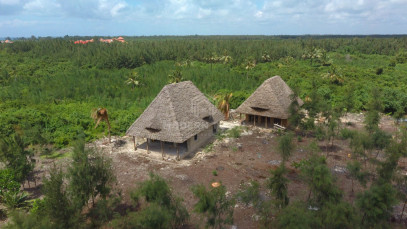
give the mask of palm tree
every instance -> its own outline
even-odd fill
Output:
[[[231,56],[225,55],[221,57],[220,57],[219,61],[223,62],[223,64],[229,64],[227,63],[231,62],[232,58]]]
[[[338,84],[342,84],[344,81],[340,73],[340,71],[336,66],[332,65],[331,65],[327,73],[322,74],[322,77],[330,80],[331,83]]]
[[[130,75],[128,79],[126,80],[126,84],[132,86],[132,90],[133,90],[137,87],[140,87],[142,85],[141,80],[141,78],[139,74],[137,73],[139,72],[133,71]]]
[[[266,52],[264,52],[262,56],[263,63],[264,62],[271,62],[271,58],[269,54]]]
[[[323,55],[324,50],[322,49],[317,48],[313,47],[309,49],[307,53],[303,54],[302,58],[305,59],[310,59],[311,62],[310,62],[312,66],[314,60],[319,60]]]
[[[248,79],[248,75],[249,71],[253,69],[256,65],[256,61],[255,59],[251,57],[252,58],[250,58],[246,60],[246,64],[245,68],[247,71],[246,76]]]
[[[109,144],[111,141],[111,137],[110,130],[111,128],[108,116],[108,113],[106,108],[96,108],[98,109],[93,109],[91,117],[93,118],[96,123],[95,128],[97,128],[101,120],[102,121],[106,121],[108,128],[108,132]]]
[[[233,94],[231,93],[224,93],[226,94],[217,95],[216,98],[218,99],[218,103],[217,106],[220,111],[225,115],[225,120],[228,120],[230,115],[229,116],[230,105],[230,101]]]
[[[182,76],[182,74],[181,70],[179,66],[177,66],[176,70],[175,70],[170,74],[168,75],[169,79],[169,83],[178,83],[184,80]]]

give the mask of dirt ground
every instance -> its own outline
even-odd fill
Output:
[[[225,185],[228,191],[227,195],[232,195],[238,192],[242,185],[254,180],[264,185],[270,175],[270,170],[281,164],[281,158],[276,151],[277,137],[275,130],[246,126],[245,130],[239,138],[225,138],[221,140],[214,139],[212,151],[207,152],[201,149],[189,158],[177,162],[174,155],[168,155],[163,159],[160,152],[152,152],[148,154],[145,149],[140,148],[135,152],[132,139],[128,137],[112,137],[112,143],[108,144],[106,139],[101,139],[89,144],[106,153],[112,160],[117,179],[117,187],[122,191],[125,202],[130,203],[129,194],[138,182],[148,179],[150,171],[158,174],[167,180],[175,194],[182,197],[187,208],[191,212],[194,205],[197,201],[191,191],[192,185],[203,184],[209,187],[212,182],[218,181]],[[346,165],[350,151],[348,141],[340,140],[335,140],[333,147],[328,148],[328,165],[337,179],[337,184],[344,192],[344,198],[351,202],[355,199],[355,195],[351,193],[351,181],[347,176]],[[300,139],[295,138],[296,148],[287,164],[290,171],[288,175],[289,179],[288,194],[291,200],[306,200],[309,190],[299,175],[299,171],[292,166],[293,162],[298,162],[303,159],[309,154],[307,147],[315,138],[304,137]],[[234,222],[235,228],[258,228],[255,211],[251,206],[246,206],[241,203],[237,202],[234,213]],[[35,198],[40,196],[41,177],[43,177],[54,163],[54,159],[40,159],[36,166],[37,186],[28,188],[28,183],[23,187]],[[342,121],[348,128],[363,129],[363,114],[348,114]],[[392,118],[385,116],[381,119],[380,127],[386,131],[393,133],[396,129]],[[240,125],[237,116],[229,122],[221,122],[221,128],[228,129]],[[201,221],[196,214],[192,214],[190,227],[194,228]],[[326,154],[326,144],[322,142],[317,142],[322,150],[321,154]],[[63,165],[69,162],[69,158],[59,159],[57,163]],[[400,162],[400,167],[407,168],[407,161],[404,157]],[[395,206],[395,216],[400,213],[402,205]],[[355,181],[355,191],[364,189]],[[271,197],[263,188],[262,193],[267,199]],[[215,170],[218,176],[212,175]],[[407,218],[406,213],[403,218]]]

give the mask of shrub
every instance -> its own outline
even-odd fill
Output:
[[[14,209],[22,207],[26,205],[27,203],[28,194],[25,192],[19,192],[7,191],[9,192],[5,192],[2,197],[2,200],[5,206],[10,209]]]
[[[150,179],[139,184],[139,187],[131,193],[131,197],[135,204],[139,204],[140,197],[144,197],[144,198],[149,205],[143,210],[142,214],[144,214],[147,219],[140,221],[143,225],[165,225],[161,228],[178,228],[182,226],[188,219],[189,215],[186,209],[182,204],[182,199],[173,195],[168,185],[165,180],[157,175],[150,173]],[[161,215],[162,218],[157,218],[154,216],[148,216],[148,214],[152,214]],[[135,222],[139,222],[140,219],[136,217],[132,220]],[[149,227],[142,227],[145,228],[151,228]],[[156,227],[150,227],[153,228],[158,228]],[[169,217],[169,220],[166,218]]]
[[[203,151],[206,153],[208,153],[212,151],[213,149],[213,144],[210,144],[206,145]]]
[[[236,126],[238,127],[234,127],[228,131],[227,135],[229,136],[227,137],[235,138],[239,138],[241,134],[242,131],[240,127]]]
[[[197,185],[192,187],[192,192],[199,200],[194,206],[194,211],[203,214],[206,218],[206,227],[221,228],[226,224],[233,224],[234,199],[226,197],[226,188],[222,185],[218,187],[208,190],[202,185]]]
[[[389,184],[385,184],[379,185],[374,185],[368,190],[358,195],[357,199],[356,204],[359,208],[363,216],[362,221],[362,225],[368,227],[372,227],[377,224],[386,222],[391,215],[392,210],[392,206],[396,203],[396,192],[393,187]]]
[[[50,177],[44,179],[44,185],[43,189],[44,199],[44,206],[46,210],[46,213],[55,224],[59,225],[64,228],[74,227],[76,221],[75,217],[78,212],[74,207],[69,197],[66,189],[66,185],[64,181],[64,174],[61,169],[55,167],[50,170]]]
[[[276,220],[276,224],[277,228],[301,228],[306,229],[321,228],[321,224],[318,219],[315,215],[313,211],[308,210],[307,206],[303,203],[297,202],[298,203],[291,204],[285,208],[277,215]]]
[[[376,71],[376,75],[381,75],[383,72],[383,68],[377,68]]]
[[[9,222],[5,225],[4,229],[50,229],[59,228],[51,222],[50,224],[50,220],[47,216],[39,217],[38,218],[36,214],[28,214],[24,212],[20,211],[15,211],[17,212],[12,212],[11,215]]]
[[[235,109],[239,107],[250,95],[251,94],[245,91],[236,91],[232,93],[234,94],[233,95],[230,100],[230,107],[231,109]]]
[[[114,197],[112,198],[99,200],[94,207],[90,209],[88,215],[91,219],[91,224],[93,228],[97,228],[100,227],[106,222],[112,219],[115,213],[114,210],[117,207],[121,200],[122,199],[118,197]]]

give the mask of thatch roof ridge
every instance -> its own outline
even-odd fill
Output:
[[[277,75],[266,80],[239,106],[236,110],[239,113],[256,115],[276,118],[285,119],[289,118],[289,112],[288,110],[291,103],[291,96],[293,92],[289,86],[283,81],[281,77]],[[297,98],[299,105],[302,106],[304,102],[299,98]]]
[[[166,85],[135,122],[131,126],[126,133],[127,135],[148,138],[165,141],[181,143],[212,125],[223,119],[223,115],[209,101],[201,91],[190,81],[185,81],[180,83]],[[150,126],[154,119],[158,119],[162,128],[158,131],[152,131]],[[210,115],[213,119],[207,121],[203,116]]]

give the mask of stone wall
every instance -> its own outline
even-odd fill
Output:
[[[188,154],[197,150],[198,148],[203,146],[209,142],[215,134],[214,132],[214,128],[216,128],[217,131],[219,127],[219,124],[216,124],[209,127],[209,128],[203,131],[187,140],[187,144]]]

